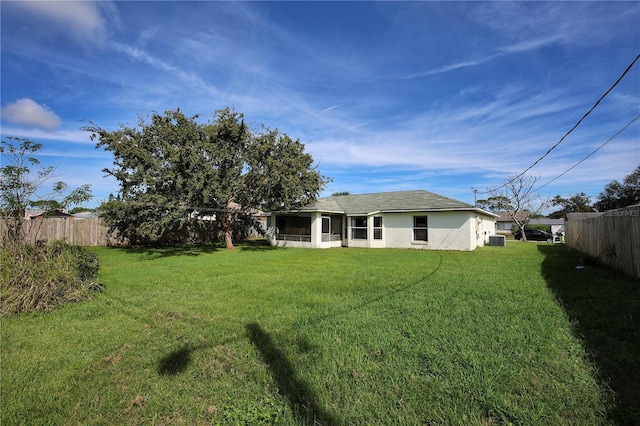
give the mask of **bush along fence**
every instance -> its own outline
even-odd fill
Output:
[[[605,212],[599,216],[579,219],[570,219],[565,222],[565,244],[580,251],[586,255],[636,278],[640,278],[640,204],[620,209]]]
[[[42,241],[65,240],[70,244],[82,246],[98,246],[117,245],[117,242],[108,236],[107,227],[101,224],[99,218],[82,219],[70,217],[62,218],[47,218],[28,220],[23,224],[23,233],[25,242],[32,244]],[[0,238],[6,238],[7,234],[5,223],[0,223]]]

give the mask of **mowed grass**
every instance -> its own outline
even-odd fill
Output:
[[[566,424],[591,425],[637,422],[639,387],[619,389],[619,372],[638,377],[638,284],[612,271],[595,267],[577,270],[581,257],[565,246],[514,242],[505,247],[486,247],[470,253],[374,249],[275,249],[257,244],[245,244],[232,251],[210,246],[161,249],[96,248],[102,263],[100,281],[107,287],[90,302],[68,305],[56,311],[3,318],[1,332],[1,424],[423,424],[472,425],[511,424],[534,425]],[[597,285],[607,292],[602,282],[614,287],[621,317],[580,327],[589,315],[575,307],[587,298],[597,307],[596,293],[572,293],[571,289]],[[604,335],[593,339],[616,339],[606,328],[621,328],[626,347],[622,358],[589,340],[590,328]]]

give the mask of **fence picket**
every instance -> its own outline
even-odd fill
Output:
[[[636,278],[640,277],[640,205],[606,212],[600,217],[571,220],[565,221],[565,244],[599,260],[608,265]]]
[[[25,241],[34,244],[39,241],[45,241],[66,239],[68,243],[84,246],[104,246],[118,244],[114,241],[109,239],[107,235],[107,227],[101,224],[98,218],[80,219],[69,217],[63,218],[45,218],[25,221],[23,228],[23,235],[25,235]],[[7,231],[6,226],[0,222],[0,240],[6,237]]]

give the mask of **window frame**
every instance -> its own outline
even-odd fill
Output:
[[[373,239],[376,240],[382,240],[383,238],[383,217],[381,216],[374,216],[373,219]],[[379,221],[379,223],[375,222]]]
[[[350,222],[350,232],[352,240],[368,240],[368,222],[366,216],[352,216]],[[361,221],[364,220],[364,226],[358,226],[356,221]]]
[[[413,216],[413,229],[412,227],[413,235],[413,241],[415,242],[424,243],[429,241],[428,236],[428,215],[421,215],[419,216]],[[424,218],[424,225],[419,225],[418,219],[421,219]],[[419,234],[424,233],[424,238],[418,238]]]

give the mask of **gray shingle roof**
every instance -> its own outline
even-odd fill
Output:
[[[303,211],[315,211],[344,213],[349,215],[362,214],[368,214],[376,212],[455,210],[475,209],[472,205],[427,191],[420,190],[404,191],[379,193],[335,196],[319,198],[315,203],[300,210]]]
[[[513,222],[513,218],[512,217],[508,212],[505,211],[497,213],[498,217],[496,218],[496,222]],[[521,221],[525,220],[526,216],[526,212],[520,211],[518,211],[516,215],[517,218]]]

